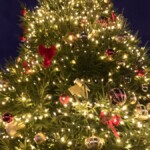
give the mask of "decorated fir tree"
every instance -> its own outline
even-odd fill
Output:
[[[20,54],[14,63],[7,64],[5,69],[1,71],[0,88],[0,108],[1,116],[0,149],[3,150],[150,150],[150,122],[149,118],[150,104],[150,64],[147,56],[145,47],[139,47],[139,39],[128,30],[125,18],[120,14],[118,14],[114,11],[112,3],[108,0],[39,0],[39,5],[32,11],[23,8],[21,12],[22,27],[24,35],[20,39],[22,43],[20,46]]]

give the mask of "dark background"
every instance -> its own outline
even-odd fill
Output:
[[[8,60],[10,56],[13,57],[13,58],[17,56],[18,52],[19,36],[21,35],[21,31],[19,27],[18,27],[20,11],[21,7],[20,6],[19,0],[0,0],[0,65],[4,65],[5,60]],[[139,38],[140,36],[142,41],[142,45],[143,45],[148,41],[150,40],[150,0],[113,0],[115,7],[118,11],[119,12],[123,12],[121,11],[125,12],[123,13],[126,18],[128,18],[128,22],[130,23],[130,27],[133,31],[134,34],[137,31],[139,31]],[[24,4],[25,2],[28,8],[32,8],[37,5],[36,4],[36,0],[23,0]]]

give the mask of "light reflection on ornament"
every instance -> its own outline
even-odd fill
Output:
[[[143,92],[147,92],[149,88],[148,85],[149,84],[142,84],[142,90]]]
[[[64,105],[68,104],[70,101],[70,97],[67,95],[61,95],[59,98],[60,103]]]
[[[134,105],[135,103],[136,105],[137,99],[137,98],[134,93],[130,98],[130,103]]]

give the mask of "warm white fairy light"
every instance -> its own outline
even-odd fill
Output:
[[[124,105],[122,108],[123,111],[127,110],[127,105]]]
[[[45,19],[49,20],[50,24],[55,24],[50,26],[51,29],[53,25],[53,29],[58,29],[58,27],[55,23],[56,20],[57,22],[57,17],[56,19],[52,11],[50,11],[45,12],[45,10],[38,7],[36,7],[40,10],[37,10],[38,17],[35,20],[35,22],[33,22],[29,25],[31,29],[29,31],[33,32],[27,36],[30,38],[34,37],[36,33],[35,28],[36,24],[44,24]],[[93,14],[96,9],[97,5],[95,5],[95,7],[90,10],[84,10],[80,17],[78,12],[76,12],[69,17],[67,18],[63,17],[58,21],[63,22],[71,20],[76,25],[80,24],[79,23],[79,19],[82,18],[89,20],[87,16],[84,16],[87,14],[91,16],[93,16]],[[105,28],[104,27],[96,30],[96,29],[93,30],[87,29],[88,33],[92,33],[96,34],[97,32],[100,33],[105,32],[107,28],[112,30],[117,29],[122,27],[122,22],[117,22]],[[43,118],[48,117],[49,111],[48,109],[47,111],[42,114],[36,115],[38,116],[32,116],[28,117],[24,116],[25,122],[29,122],[30,121],[32,117],[36,120],[38,119],[42,120]],[[93,119],[97,118],[94,113],[88,112],[88,108],[84,108],[83,112],[82,110],[82,114],[83,116],[87,116],[92,119]],[[66,116],[70,115],[59,108],[54,112],[54,116],[57,116],[57,113],[64,114],[62,115]],[[121,110],[126,112],[124,117],[125,119],[129,119],[129,118],[127,110],[128,109],[127,105],[124,105],[121,109]],[[80,102],[75,102],[74,98],[71,98],[70,101],[71,102],[73,107],[77,106],[81,106],[83,104]],[[62,142],[67,142],[65,143],[71,147],[72,143],[71,139],[67,140],[67,138],[63,137],[62,136],[61,141]],[[90,40],[94,42],[95,44],[99,44],[100,41],[98,40],[96,36],[91,35],[90,37],[89,35]],[[105,104],[98,103],[94,105],[93,105],[89,103],[90,109],[96,105],[97,107],[106,108]],[[137,122],[133,119],[132,118],[132,123],[137,125],[140,129],[143,123]],[[114,72],[110,72],[109,75],[109,82],[113,82],[112,76]],[[101,56],[101,52],[98,54],[101,60],[101,61],[105,61],[106,56]],[[62,43],[57,43],[56,46],[60,51],[62,47],[64,46],[60,44]],[[126,60],[129,58],[128,54],[124,54],[123,56],[122,54],[122,58]],[[72,66],[76,64],[76,60],[69,60]],[[128,44],[127,43],[128,50],[132,50],[134,53],[133,47]],[[104,10],[102,7],[103,13],[108,14],[109,14],[109,9]],[[75,1],[71,1],[73,2],[69,4],[75,6],[73,5],[79,6],[78,2],[76,5]],[[129,41],[133,41],[136,37],[131,36]],[[106,139],[110,136],[109,133],[104,135]],[[18,82],[22,82],[25,80],[21,77]],[[106,38],[102,33],[100,38],[104,39]],[[24,102],[29,99],[25,97],[25,100],[23,97],[22,100]],[[130,68],[132,67],[125,64],[125,68]],[[138,49],[137,54],[139,57],[141,54]],[[32,56],[38,59],[39,55],[34,55]],[[129,142],[126,146],[127,148],[131,147]],[[73,36],[71,37],[70,35],[69,40],[73,41]],[[55,70],[55,71],[59,71],[59,69],[56,65]],[[123,125],[125,124],[122,120],[119,125]],[[118,113],[120,108],[115,108],[115,112],[116,110]],[[77,38],[79,38],[81,34],[76,34]],[[90,79],[87,79],[88,83],[92,83]],[[53,85],[57,85],[57,84],[56,80],[55,82],[54,80]],[[69,106],[68,105],[64,105],[64,109],[67,109],[65,108]],[[61,59],[62,63],[65,59],[65,57]],[[53,60],[53,63],[57,64],[56,60]],[[119,70],[121,66],[117,66],[117,70]],[[30,78],[25,78],[26,81],[29,81]],[[91,126],[87,126],[88,129],[91,130]],[[120,143],[121,141],[117,139],[117,143]],[[128,42],[126,41],[121,42],[125,44]],[[72,122],[72,125],[74,125],[77,123]],[[36,64],[39,64],[39,61],[36,61]],[[121,87],[124,87],[123,84],[120,84]],[[62,7],[63,11],[66,7]],[[97,15],[97,19],[101,16]],[[86,25],[82,23],[82,27]],[[83,52],[87,53],[87,49]],[[144,56],[140,59],[144,60]],[[52,99],[52,95],[51,97],[46,99]],[[148,80],[146,77],[144,81]],[[0,88],[4,88],[1,85],[0,86]],[[74,44],[70,44],[71,47]],[[48,10],[50,9],[49,8],[47,4]],[[42,29],[40,32],[43,33]],[[72,51],[73,54],[74,50],[70,50]],[[33,71],[36,72],[36,69]],[[42,79],[38,80],[41,81]],[[70,9],[73,10],[73,8]],[[29,58],[25,59],[28,60],[28,59]],[[31,64],[34,65],[34,63]],[[70,131],[69,128],[68,131]],[[68,66],[63,66],[66,67]]]
[[[124,121],[120,121],[120,124],[123,125],[125,124]]]
[[[68,141],[68,145],[72,146],[70,145],[72,145],[72,141]]]
[[[137,122],[137,124],[138,128],[142,128],[143,126],[141,122]]]
[[[43,119],[43,116],[40,116],[38,117],[40,121],[41,120]]]
[[[117,139],[116,141],[117,143],[121,143],[121,139]]]
[[[65,142],[65,138],[63,136],[61,139],[61,142],[65,143],[63,142]]]
[[[25,122],[28,123],[29,121],[28,117],[26,120],[25,118]]]
[[[37,120],[38,119],[37,116],[34,116],[34,120]]]
[[[93,114],[89,114],[89,118],[93,119],[91,118],[93,118]]]
[[[26,97],[22,97],[22,101],[25,102],[27,100]]]

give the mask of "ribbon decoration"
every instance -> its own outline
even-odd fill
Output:
[[[12,137],[18,137],[21,135],[17,132],[20,130],[24,128],[25,128],[25,124],[24,124],[21,122],[16,122],[12,121],[11,123],[6,124],[5,128],[8,135]]]
[[[114,11],[112,11],[111,16],[112,21],[116,21],[116,15]]]
[[[116,115],[111,117],[111,119],[109,116],[107,117],[104,112],[102,112],[100,113],[100,117],[102,120],[103,124],[107,124],[110,129],[111,129],[113,133],[116,138],[120,138],[118,133],[115,127],[119,126],[120,122],[120,116]]]
[[[39,55],[43,56],[44,58],[43,66],[47,68],[48,67],[51,65],[51,61],[54,56],[55,56],[56,52],[56,47],[52,45],[50,48],[45,48],[45,46],[44,45],[40,45],[38,49],[39,51]]]
[[[77,79],[79,78],[75,79],[74,83],[76,84],[74,85],[68,89],[71,94],[75,96],[80,97],[80,98],[83,97],[87,99],[88,99],[88,92],[90,92],[90,90],[86,84],[79,79]]]

